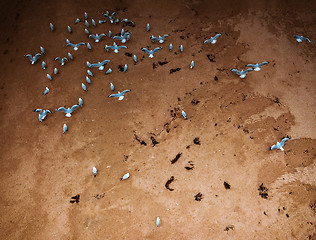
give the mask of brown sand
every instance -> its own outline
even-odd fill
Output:
[[[316,131],[315,90],[315,5],[310,1],[119,1],[108,1],[11,1],[1,5],[1,47],[0,124],[1,132],[0,239],[316,239],[315,227],[316,181],[315,146]],[[129,48],[118,53],[107,53],[102,47],[114,42],[107,37],[96,44],[85,36],[83,23],[73,25],[75,17],[83,18],[84,11],[96,20],[104,19],[101,13],[119,8],[117,17],[132,19],[137,27],[124,27],[132,32],[131,40],[126,44]],[[86,61],[95,62],[110,58],[113,73],[109,75],[94,69],[94,75],[86,93],[80,88],[86,74]],[[84,108],[75,111],[70,119],[59,112],[52,113],[40,124],[35,108],[54,109],[60,106],[75,104],[80,96],[84,99]],[[170,33],[160,52],[152,60],[139,49],[147,46],[153,48],[161,45],[151,43],[149,36]],[[260,72],[250,72],[244,80],[228,70],[261,61],[271,61]],[[122,102],[108,97],[110,81],[120,90],[132,89]],[[93,33],[119,32],[122,25],[105,24],[88,28]],[[23,55],[40,51],[38,46],[44,46],[47,54],[33,66]],[[77,52],[64,45],[67,37],[73,42],[90,41],[93,51],[81,46]],[[285,151],[269,151],[269,147],[287,134],[293,138],[285,144]],[[62,67],[52,59],[58,56],[65,56],[69,50],[76,58]],[[215,45],[201,43],[216,32],[223,34]],[[292,36],[296,34],[308,36],[314,43],[297,43]],[[45,73],[51,73],[56,65],[61,72],[50,82]],[[117,66],[126,62],[129,66],[127,73],[118,71]],[[126,52],[136,54],[140,61],[135,65]],[[71,197],[80,194],[80,203],[70,203]],[[172,175],[175,179],[169,186],[173,191],[166,189],[165,184]],[[131,177],[123,182],[119,179],[128,171]],[[46,60],[48,70],[41,70],[41,60]],[[62,135],[62,126],[66,122],[70,130]],[[167,61],[165,65],[153,69],[152,64]],[[100,171],[95,179],[92,174],[93,165]],[[183,154],[173,165],[170,161],[179,153]],[[41,95],[47,85],[51,90],[47,96]],[[181,109],[186,110],[188,121],[181,117]],[[73,34],[66,33],[67,24],[73,28]],[[195,60],[195,69],[189,69],[190,60]],[[170,75],[170,69],[178,67],[182,69]],[[49,22],[55,25],[56,31],[50,32]],[[156,229],[155,220],[159,216],[162,221]],[[143,146],[136,140],[136,136],[148,144]],[[168,49],[169,42],[175,46],[171,54]],[[208,53],[216,57],[212,63],[207,57]],[[152,26],[148,34],[145,29],[147,22]],[[202,194],[201,202],[194,199],[198,193]],[[184,53],[179,52],[180,43],[184,45]],[[153,147],[151,136],[159,142]],[[195,138],[199,138],[200,145],[192,143]]]

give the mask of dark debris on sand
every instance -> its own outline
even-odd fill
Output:
[[[171,176],[170,179],[168,179],[165,185],[165,186],[169,191],[173,191],[175,190],[169,187],[169,186],[174,180],[174,176]]]
[[[181,152],[177,154],[175,158],[171,160],[171,164],[172,164],[176,163],[179,159],[181,157],[182,153]]]
[[[264,185],[263,187],[263,183],[259,186],[258,190],[259,192],[259,196],[260,196],[265,199],[268,199],[268,187],[267,189]]]
[[[72,197],[71,198],[70,203],[79,203],[80,195],[78,194]]]
[[[203,198],[203,194],[199,192],[200,193],[197,193],[194,197],[196,201],[201,201]]]

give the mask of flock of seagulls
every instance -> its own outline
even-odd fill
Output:
[[[84,30],[88,37],[94,39],[95,43],[99,43],[103,38],[108,37],[119,41],[124,44],[130,40],[132,33],[124,30],[124,29],[118,34],[112,37],[112,33],[110,29],[108,34],[103,33],[101,34],[90,34],[88,29],[90,25],[88,21],[88,15],[85,11],[84,15],[85,19],[84,23],[86,27]],[[117,24],[120,22],[127,24],[136,25],[133,21],[125,18],[120,21],[116,16],[116,12],[111,12],[107,11],[103,15],[107,18],[104,20],[98,20],[99,24],[103,24],[108,21],[112,24]],[[247,73],[254,71],[259,71],[263,65],[270,64],[266,61],[261,63],[251,64],[246,65],[249,69],[243,70],[232,69],[230,70],[240,76],[240,78],[245,78]],[[64,112],[66,117],[71,117],[74,111],[79,108],[83,107],[83,101],[80,97],[78,103],[70,107],[60,107],[54,110],[57,112],[60,111]],[[97,68],[101,71],[104,70],[106,64],[110,62],[110,60],[105,60],[95,63],[86,62],[89,69]],[[82,46],[86,45],[89,50],[93,49],[90,44],[85,42],[71,43],[69,39],[66,39],[66,46],[70,46],[76,51]],[[23,55],[31,61],[31,64],[35,64],[40,57],[45,54],[45,49],[41,46],[40,48],[41,52],[35,54],[34,56],[30,54]],[[105,45],[104,49],[108,52],[112,50],[116,53],[118,53],[120,49],[126,49],[129,47],[122,45],[118,46],[114,41],[113,45]],[[39,113],[38,119],[41,123],[45,119],[48,113],[52,114],[51,110],[36,109],[32,111]],[[290,138],[290,137],[285,137],[281,141],[270,147],[270,150],[279,149],[284,152],[283,146]],[[125,94],[132,90],[128,89],[121,92],[114,93],[107,96],[109,98],[118,98],[119,101],[123,100]],[[150,38],[153,43],[157,42],[161,44],[163,43],[169,35],[165,33],[163,36],[159,35],[156,37],[152,35]],[[57,57],[53,59],[60,62],[63,67],[67,61],[74,59],[73,55],[68,51],[68,57]],[[149,58],[153,58],[155,53],[161,50],[164,47],[157,47],[151,51],[146,48],[141,48],[141,50],[149,55]],[[203,44],[210,43],[214,45],[222,34],[219,33],[203,42]],[[299,42],[306,41],[312,43],[309,39],[302,36],[295,35],[294,38]],[[126,180],[131,176],[127,172],[120,180]],[[63,125],[63,133],[65,133],[69,130],[65,122]],[[93,174],[95,178],[98,172],[97,168],[93,166]],[[42,68],[43,70],[47,69],[46,61],[42,61]],[[160,218],[158,216],[155,223],[157,228],[160,224]],[[187,113],[182,109],[182,115],[184,119],[187,119]],[[43,94],[43,95],[47,95],[50,91],[47,86]],[[86,82],[91,85],[91,79],[86,75]],[[82,89],[87,92],[87,86],[82,82]],[[193,59],[190,64],[190,70],[195,67]],[[115,88],[112,82],[110,84],[110,90],[113,92]],[[81,22],[81,18],[76,18],[74,23],[77,24]],[[50,27],[51,31],[55,31],[54,25],[50,22]],[[149,23],[145,26],[148,33],[151,28]],[[88,69],[87,73],[90,77],[94,76],[92,72]],[[96,26],[96,20],[91,19],[92,26]],[[72,33],[72,27],[67,26],[68,33]],[[109,74],[113,71],[110,67],[105,74]],[[53,80],[52,76],[47,73],[47,77],[49,80]],[[134,53],[133,58],[134,62],[137,63],[137,58]],[[169,51],[172,51],[173,47],[171,42],[169,46]],[[123,72],[127,72],[127,65],[125,63]],[[57,68],[54,68],[54,75],[59,73]],[[180,51],[183,52],[183,45],[180,45]]]

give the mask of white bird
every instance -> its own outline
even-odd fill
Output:
[[[47,95],[45,94],[49,93],[49,91],[50,91],[48,87],[47,86],[43,94],[43,95]]]
[[[110,68],[104,73],[106,74],[110,74],[112,71],[112,69]]]
[[[120,21],[115,17],[116,13],[117,12],[112,12],[110,16],[110,14],[107,10],[105,14],[102,14],[109,19],[112,24],[115,23],[116,25],[117,21]]]
[[[109,29],[109,33],[108,35],[111,39],[112,33]]]
[[[67,125],[65,124],[67,123],[64,123],[63,128],[63,133],[65,133],[68,129]]]
[[[90,34],[89,30],[85,28],[85,30],[84,30],[86,34],[90,35],[88,34]]]
[[[173,47],[172,43],[170,43],[169,47],[169,51],[172,51]]]
[[[185,118],[183,119],[187,119],[187,115],[182,109],[182,116]]]
[[[203,44],[210,42],[213,44],[215,44],[217,40],[218,37],[222,35],[223,34],[217,34],[213,37],[211,37],[211,38],[204,41]]]
[[[46,70],[44,69],[46,69],[46,65],[45,61],[42,61],[42,69]]]
[[[127,67],[128,67],[126,63],[124,66],[124,70],[122,71],[126,72],[127,71]]]
[[[93,166],[93,172],[95,178],[97,174],[97,170],[95,166]]]
[[[69,33],[72,33],[72,30],[70,26],[67,27]]]
[[[49,113],[53,113],[49,110],[36,109],[32,111],[40,113],[39,114],[39,121],[42,122],[45,118],[48,112]]]
[[[180,51],[183,52],[183,45],[180,45]]]
[[[86,85],[83,83],[82,82],[82,87],[84,91],[87,91]]]
[[[156,222],[156,226],[157,228],[160,224],[160,219],[161,218],[157,217]]]
[[[54,27],[52,23],[50,23],[50,27],[51,31],[54,31]]]
[[[166,34],[164,36],[160,36],[160,34],[158,37],[154,37],[152,34],[151,39],[153,43],[156,41],[160,42],[158,43],[163,43],[166,38],[167,37],[170,35]]]
[[[73,56],[69,51],[68,53],[68,57],[72,60],[73,60]]]
[[[46,53],[45,49],[41,46],[40,47],[41,53],[44,54]]]
[[[90,34],[89,37],[94,39],[96,43],[97,41],[98,43],[101,39],[101,38],[106,36],[106,34],[99,34],[101,35],[95,34],[96,35]]]
[[[246,65],[246,67],[250,67],[253,68],[254,71],[258,71],[262,69],[260,68],[261,66],[269,63],[270,62],[263,62],[259,64],[258,63],[256,64],[250,64]]]
[[[90,84],[91,84],[91,81],[87,75],[86,77],[86,81]]]
[[[65,65],[66,60],[67,61],[69,61],[66,57],[60,58],[61,57],[57,57],[53,59],[56,61],[56,60],[60,62],[62,66]]]
[[[87,70],[88,75],[92,77],[93,77],[93,75],[91,71],[89,70]]]
[[[131,89],[127,90],[122,91],[124,92],[119,92],[119,90],[117,94],[112,94],[107,97],[118,97],[118,101],[119,99],[120,101],[124,99],[124,94],[132,90],[129,90]]]
[[[83,102],[82,98],[79,98],[79,99],[78,103],[79,102],[78,104],[81,108],[83,106]]]
[[[250,69],[244,70],[239,71],[235,69],[232,69],[230,70],[238,75],[240,75],[240,78],[245,78],[246,74],[254,69],[252,68],[248,68]]]
[[[50,74],[47,73],[47,78],[50,80],[52,80],[52,76],[51,78]]]
[[[42,54],[43,53],[38,53],[33,56],[31,54],[27,54],[23,56],[26,57],[31,61],[31,64],[34,64]]]
[[[114,91],[114,87],[113,83],[110,83],[110,87],[111,91]]]
[[[91,64],[91,63],[87,61],[87,66],[90,68],[98,67],[100,69],[98,70],[103,70],[105,65],[111,61],[109,60],[104,60],[104,61],[96,63]]]
[[[135,54],[134,53],[133,58],[134,62],[137,63],[137,58]]]
[[[106,23],[106,20],[99,20],[99,23],[102,24]]]
[[[280,150],[284,151],[283,147],[286,141],[287,141],[291,138],[289,137],[285,137],[287,138],[283,138],[280,143],[278,142],[274,145],[270,147],[270,150],[276,149],[280,149]]]
[[[295,35],[294,38],[295,38],[297,42],[307,41],[307,42],[311,43],[311,42],[308,38],[301,36]]]
[[[60,108],[55,109],[55,111],[64,111],[62,112],[66,113],[66,117],[71,117],[71,114],[72,112],[80,107],[78,104],[73,105],[70,109],[70,107],[68,108],[62,107],[58,107]]]
[[[77,44],[75,44],[71,43],[67,38],[66,41],[67,42],[66,46],[70,46],[74,48],[75,51],[77,51],[79,46],[81,45],[85,45],[85,43],[81,42]]]
[[[190,64],[190,68],[193,69],[194,67],[194,61],[192,60]]]
[[[56,68],[54,68],[54,73],[55,75],[58,74],[58,69]]]
[[[162,47],[158,47],[153,50],[149,50],[146,48],[141,48],[141,50],[147,53],[148,55],[149,53],[149,58],[153,58],[155,56],[153,54],[162,49]]]
[[[110,48],[111,49],[114,50],[114,53],[118,53],[119,51],[118,50],[120,49],[127,48],[129,47],[123,46],[124,45],[119,46],[114,42],[112,47],[111,45],[109,46],[107,45],[103,48],[106,49],[108,52]]]
[[[123,19],[120,21],[131,25],[133,26],[136,24],[134,22],[126,18],[124,19]]]
[[[96,26],[96,23],[94,19],[91,20],[93,25]]]
[[[78,18],[77,17],[74,23],[76,24],[82,21]]]
[[[148,33],[149,30],[150,32],[150,26],[148,22],[146,28]]]
[[[85,20],[85,24],[87,28],[89,28],[89,24],[87,20]]]
[[[90,43],[87,43],[87,47],[90,51],[92,49]]]
[[[129,173],[127,173],[120,179],[123,180],[130,178],[129,177]]]
[[[89,18],[88,17],[88,16],[87,12],[84,13],[85,19]]]
[[[120,43],[126,43],[130,38],[130,34],[132,33],[126,32],[124,34],[124,30],[122,28],[121,36],[113,36],[112,39],[119,40],[122,42]]]

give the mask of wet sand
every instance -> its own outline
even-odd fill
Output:
[[[1,41],[0,120],[1,138],[0,215],[0,239],[316,239],[315,228],[316,143],[315,24],[315,4],[311,1],[272,1],[266,2],[238,1],[98,1],[94,3],[84,1],[44,2],[40,1],[13,1],[1,7]],[[115,42],[107,37],[96,43],[84,33],[84,12],[97,21],[105,18],[102,13],[116,10],[118,19],[127,18],[135,22],[136,27],[124,26],[125,30],[132,32],[128,47],[116,53],[104,51],[104,46]],[[76,104],[80,96],[85,104],[68,119],[61,111],[50,114],[40,123],[35,108],[50,109]],[[87,74],[86,61],[96,62],[111,59],[105,68],[114,70],[110,75],[93,68],[92,84],[86,84],[89,90],[85,93],[80,86]],[[270,61],[259,72],[251,71],[243,80],[231,72],[231,68],[243,69],[246,64]],[[87,28],[92,33],[120,33],[123,23],[115,25],[108,22]],[[114,84],[117,91],[132,89],[122,101],[107,97],[110,93],[110,81]],[[33,65],[23,55],[38,53],[42,45],[48,52]],[[90,42],[92,51],[83,46],[77,51],[65,46],[67,37],[72,42]],[[276,150],[270,151],[269,147],[286,136],[292,137],[284,147],[285,151]],[[151,58],[139,49],[144,46],[152,49],[159,46],[164,47]],[[70,51],[75,59],[62,66],[53,58],[66,56]],[[150,36],[169,34],[163,44],[151,43]],[[202,44],[204,40],[218,33],[222,33],[216,44]],[[299,43],[292,37],[297,34],[309,37],[313,43]],[[61,72],[50,81],[46,77],[47,72],[52,75],[55,66]],[[127,72],[119,72],[118,65],[128,64]],[[119,179],[128,171],[131,177],[123,182]],[[49,65],[45,71],[40,68],[42,59]],[[94,165],[99,171],[95,179],[91,170]],[[63,135],[61,128],[65,122],[69,130]],[[71,198],[79,194],[79,202],[70,203]],[[137,55],[138,63],[134,63],[129,53]],[[155,222],[158,215],[162,221],[156,228]],[[187,121],[181,116],[182,109],[187,113]],[[49,29],[50,21],[55,25],[55,32]],[[77,16],[82,20],[78,25],[73,24]],[[72,27],[73,33],[67,33],[67,24]],[[146,32],[146,23],[151,25],[151,32]],[[196,66],[192,69],[188,68],[193,59]],[[46,85],[51,91],[43,97]],[[183,54],[178,48],[182,44],[184,48]],[[170,42],[175,48],[169,52]]]

